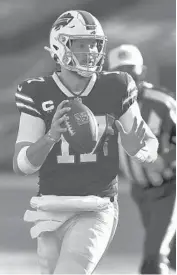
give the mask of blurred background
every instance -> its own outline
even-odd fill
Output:
[[[176,13],[175,0],[59,0],[0,0],[0,207],[0,216],[1,220],[0,233],[0,274],[10,273],[15,274],[36,273],[38,269],[35,253],[36,245],[30,238],[29,231],[30,225],[23,223],[23,214],[28,207],[30,198],[36,193],[36,177],[23,178],[15,176],[12,171],[12,159],[16,137],[18,129],[19,115],[15,105],[14,96],[18,84],[26,78],[49,73],[55,66],[48,53],[44,50],[44,46],[48,44],[49,31],[53,22],[64,11],[72,9],[84,9],[94,14],[100,21],[108,38],[108,46],[107,51],[123,43],[135,44],[140,50],[144,58],[144,62],[148,69],[147,80],[157,85],[165,86],[175,93],[176,89],[176,31],[175,27]],[[129,195],[129,186],[121,178],[120,185],[120,223],[114,240],[107,254],[98,267],[95,273],[111,273],[115,274],[122,273],[136,273],[141,257],[142,242],[144,234],[136,208]],[[104,66],[107,67],[107,59]]]

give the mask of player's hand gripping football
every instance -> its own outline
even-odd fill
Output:
[[[142,120],[138,127],[137,118],[135,117],[131,130],[128,132],[125,131],[120,121],[116,120],[115,123],[118,130],[120,134],[121,139],[121,143],[123,147],[130,156],[134,156],[139,150],[145,146],[144,136],[145,138],[145,136],[144,121]]]
[[[50,137],[56,141],[59,141],[61,134],[67,131],[67,130],[66,126],[65,128],[61,126],[63,122],[67,120],[67,118],[66,113],[70,111],[71,108],[69,107],[64,107],[64,105],[70,101],[66,100],[63,100],[58,106],[52,120],[51,127],[49,131],[49,133]]]

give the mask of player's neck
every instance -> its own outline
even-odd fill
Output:
[[[75,72],[70,71],[62,68],[61,72],[58,73],[58,75],[60,79],[63,84],[67,88],[72,92],[77,94],[84,90],[87,86],[90,80],[90,77],[84,77],[79,75]]]

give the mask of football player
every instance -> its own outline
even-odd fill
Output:
[[[69,274],[91,274],[94,270],[113,237],[117,225],[118,215],[117,197],[118,189],[117,167],[118,163],[118,151],[117,147],[118,131],[120,136],[119,141],[129,155],[141,162],[153,162],[157,157],[158,141],[142,118],[136,101],[137,95],[137,88],[132,78],[126,73],[102,73],[102,67],[104,63],[107,39],[99,22],[93,15],[85,11],[76,10],[63,13],[54,23],[50,32],[50,47],[44,47],[50,52],[51,56],[60,68],[51,75],[29,79],[18,85],[16,96],[16,105],[21,113],[13,163],[15,172],[24,175],[28,175],[39,171],[39,191],[37,196],[32,197],[31,202],[34,211],[26,211],[24,220],[34,222],[31,233],[32,238],[37,238],[38,244],[37,251],[42,274],[50,273]],[[69,110],[65,103],[72,98],[78,98],[91,109],[97,119],[99,131],[98,147],[90,154],[79,154],[72,149],[61,134],[68,130],[63,125]]]
[[[145,236],[143,256],[142,262],[140,270],[141,274],[168,274],[168,262],[167,258],[170,251],[170,244],[174,238],[175,232],[174,218],[175,212],[175,183],[176,179],[175,174],[175,160],[176,154],[174,145],[171,141],[170,134],[175,125],[176,115],[176,103],[166,90],[156,87],[152,84],[144,81],[145,77],[146,68],[143,64],[143,58],[141,53],[135,45],[124,44],[111,50],[108,56],[110,70],[118,70],[123,72],[127,72],[132,76],[136,83],[139,91],[138,100],[141,112],[143,118],[159,141],[159,155],[156,161],[152,164],[141,164],[137,162],[132,158],[127,155],[120,145],[119,149],[120,163],[120,168],[126,178],[132,183],[131,188],[131,194],[139,209],[141,218],[145,229]]]

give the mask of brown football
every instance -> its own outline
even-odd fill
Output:
[[[78,153],[83,154],[92,152],[97,142],[98,136],[98,125],[95,117],[91,110],[85,105],[75,98],[74,100],[70,100],[67,104],[71,109],[67,114],[67,121],[64,122],[65,126],[68,130],[63,135],[66,140],[70,145],[73,150]]]

